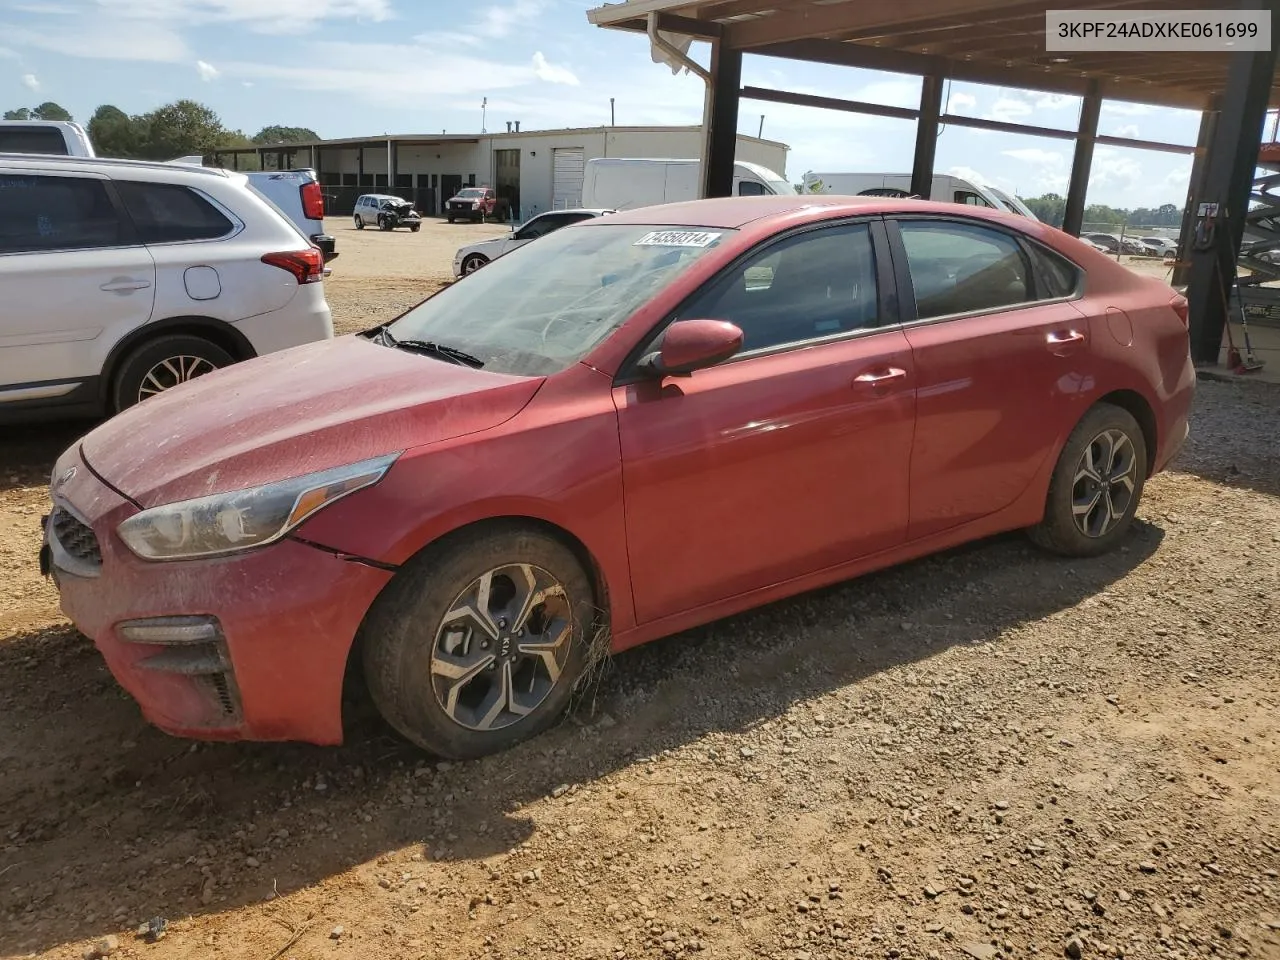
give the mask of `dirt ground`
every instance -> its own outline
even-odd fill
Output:
[[[1188,447],[1173,470],[1150,483],[1135,531],[1122,551],[1094,561],[1065,562],[1039,554],[1019,535],[997,538],[657,642],[614,659],[593,709],[508,754],[469,764],[431,763],[354,702],[345,747],[189,744],[148,728],[87,643],[58,614],[55,590],[37,574],[38,525],[51,463],[82,426],[8,431],[0,451],[0,956],[157,958],[464,960],[515,957],[943,960],[1043,957],[1280,958],[1280,389],[1261,384],[1202,382]],[[341,256],[327,287],[342,331],[390,317],[445,282],[455,246],[496,228],[429,224],[419,235],[359,233],[335,222]],[[164,938],[150,944],[134,932],[153,917],[167,920]]]

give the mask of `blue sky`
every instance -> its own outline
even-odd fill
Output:
[[[519,118],[524,129],[607,124],[610,97],[615,97],[618,124],[699,123],[702,111],[703,81],[652,61],[646,37],[591,27],[584,12],[595,0],[300,0],[0,0],[0,110],[55,99],[83,121],[103,102],[135,114],[180,97],[192,97],[216,109],[225,125],[250,133],[272,123],[310,127],[325,137],[480,129],[482,98],[488,97],[487,127],[494,131]],[[739,130],[755,135],[764,113],[763,135],[791,145],[786,176],[797,182],[805,172],[908,171],[913,147],[913,122],[743,100]],[[1065,189],[1071,161],[1072,141],[1009,135],[948,126],[938,139],[937,170],[975,176],[1028,197]],[[1088,202],[1132,207],[1184,202],[1190,168],[1190,156],[1098,147]],[[905,106],[918,104],[918,78],[749,56],[744,59],[745,84]],[[950,112],[1073,129],[1081,106],[1077,98],[954,82],[947,91]],[[1099,132],[1194,144],[1199,117],[1189,112],[1107,101]],[[694,44],[692,56],[706,63],[706,45]]]

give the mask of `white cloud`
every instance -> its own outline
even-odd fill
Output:
[[[27,73],[21,76],[21,84],[31,91],[38,91],[41,85],[37,77],[31,73]]]
[[[1039,110],[1060,110],[1078,107],[1079,98],[1072,95],[1053,93],[1033,94],[1035,108]]]
[[[472,33],[490,39],[500,39],[512,35],[517,28],[531,24],[543,10],[545,6],[544,0],[513,0],[511,4],[488,7],[481,15],[480,19],[471,29]]]
[[[1151,105],[1124,101],[1105,101],[1101,108],[1101,112],[1127,116],[1141,116],[1151,114],[1156,108]]]
[[[197,60],[195,66],[202,80],[209,82],[217,79],[220,75],[220,71],[213,65],[203,60]]]
[[[975,184],[986,184],[991,181],[980,172],[972,167],[964,165],[958,165],[948,168],[947,173],[948,175],[961,178]]]
[[[17,52],[4,47],[0,47],[0,59],[17,59],[18,56]]]
[[[255,84],[251,81],[242,81],[241,86],[245,88],[252,88]]]
[[[963,92],[957,92],[951,94],[946,105],[946,111],[954,114],[963,115],[972,113],[977,108],[977,99],[974,95]]]
[[[1130,123],[1118,126],[1115,130],[1115,136],[1123,137],[1133,139],[1138,139],[1140,130],[1137,124]]]
[[[1063,166],[1066,162],[1066,156],[1054,151],[1037,148],[1018,148],[1002,151],[1002,155],[1027,163],[1043,166]]]
[[[1000,97],[985,115],[985,119],[1003,122],[1018,122],[1024,119],[1034,111],[1032,105],[1025,100],[1008,97]]]
[[[1106,186],[1118,187],[1127,190],[1144,186],[1142,166],[1136,157],[1112,148],[1104,147],[1096,147],[1091,169],[1090,188]]]
[[[33,29],[0,22],[0,35],[18,45],[50,50],[63,55],[91,59],[161,62],[178,62],[188,58],[187,46],[181,36],[169,26],[153,22],[90,17],[76,22],[59,23],[47,29]]]
[[[544,82],[572,86],[578,86],[580,82],[577,76],[567,68],[549,63],[541,51],[536,51],[533,56],[532,60],[535,76]]]

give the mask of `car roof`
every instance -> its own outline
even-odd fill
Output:
[[[551,214],[590,214],[596,216],[611,214],[615,212],[612,208],[565,208],[561,209],[552,209],[536,215],[539,217]]]
[[[829,194],[803,194],[715,198],[641,207],[617,212],[607,217],[610,224],[694,226],[736,229],[761,221],[802,218],[807,213],[815,220],[846,216],[906,213],[963,216],[992,220],[1015,226],[1029,233],[1026,218],[1017,214],[965,205],[899,197],[867,196],[845,196]]]
[[[8,167],[44,168],[55,167],[73,172],[83,172],[112,173],[124,171],[153,171],[171,174],[189,174],[195,176],[211,176],[229,178],[232,173],[221,168],[199,167],[177,163],[111,158],[0,152],[0,162]]]

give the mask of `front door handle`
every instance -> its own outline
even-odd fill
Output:
[[[126,293],[148,288],[152,285],[149,280],[124,277],[117,277],[106,283],[100,285],[100,289],[106,292]]]
[[[903,378],[908,374],[904,369],[891,367],[879,372],[866,372],[855,377],[855,383],[877,385],[885,384],[891,381]]]

